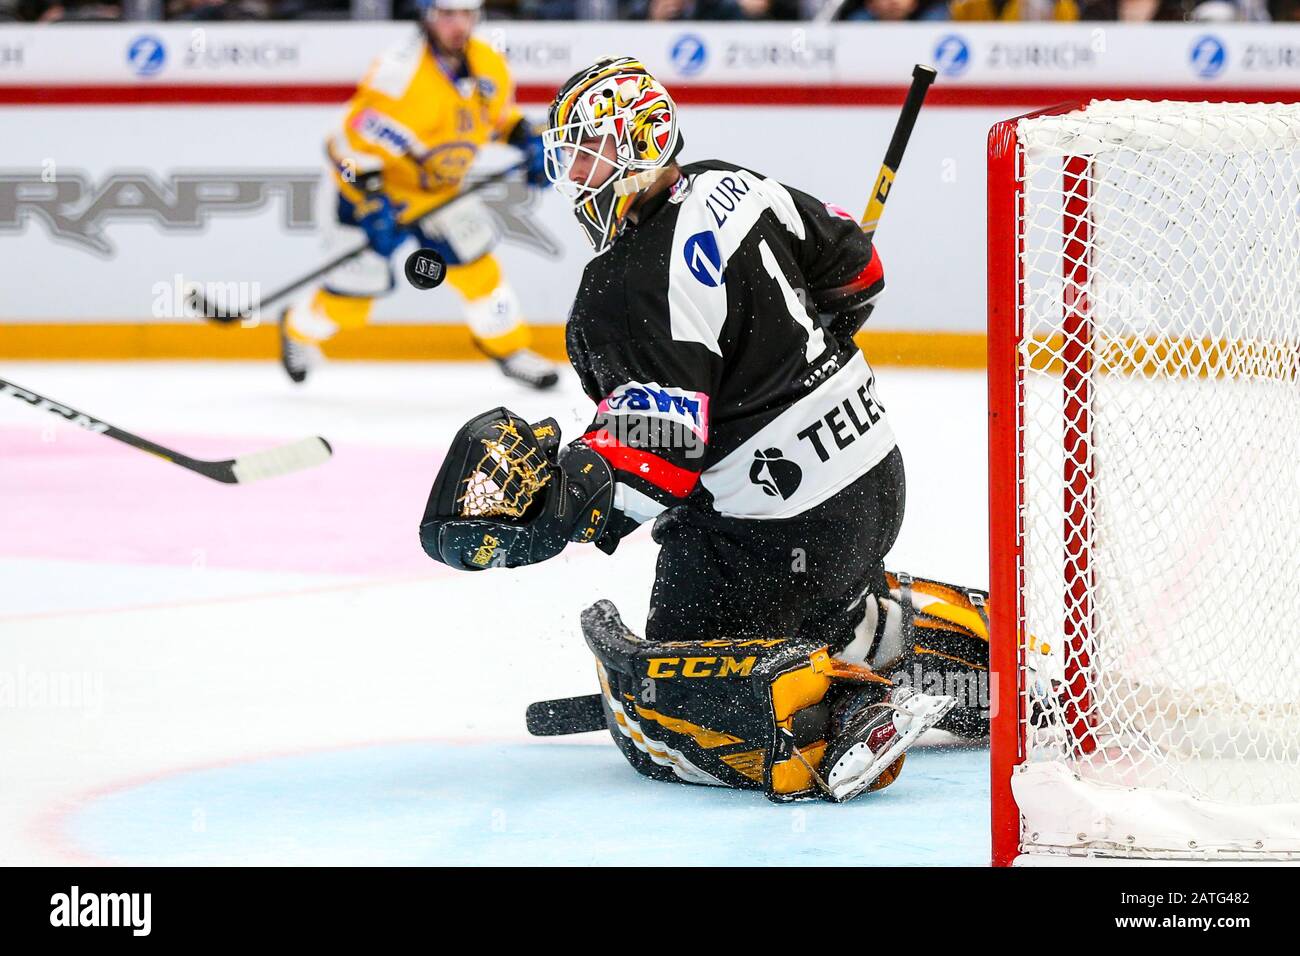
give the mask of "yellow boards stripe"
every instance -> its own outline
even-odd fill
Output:
[[[265,318],[262,324],[248,328],[200,322],[85,323],[79,322],[0,322],[0,359],[9,360],[275,360],[278,356],[278,335],[272,318]],[[379,361],[487,361],[475,346],[468,327],[462,324],[420,324],[392,322],[341,331],[322,347],[331,359]],[[982,369],[986,360],[986,338],[980,333],[882,331],[861,331],[855,338],[874,366]],[[567,359],[563,324],[532,324],[534,350],[558,362]]]

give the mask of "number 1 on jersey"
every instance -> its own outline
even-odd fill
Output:
[[[805,306],[792,287],[779,265],[765,239],[758,244],[763,264],[769,274],[776,282],[783,296],[787,308],[793,320],[806,331],[805,356],[808,363],[813,364],[815,359],[824,353],[828,348],[823,329],[809,317]]]

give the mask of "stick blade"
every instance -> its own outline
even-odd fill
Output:
[[[538,702],[528,705],[526,712],[526,724],[529,733],[535,736],[554,736],[605,730],[607,725],[600,696],[595,694],[569,698]]]
[[[289,444],[246,454],[233,460],[231,470],[236,483],[246,483],[280,476],[322,464],[332,456],[332,447],[321,437],[311,437]]]

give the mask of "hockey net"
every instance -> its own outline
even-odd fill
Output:
[[[1300,106],[1096,100],[1000,123],[990,133],[989,235],[990,478],[995,670],[1000,681],[994,727],[994,850],[997,863],[1025,854],[1214,860],[1300,859]]]

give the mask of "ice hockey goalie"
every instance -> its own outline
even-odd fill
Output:
[[[907,749],[929,729],[944,725],[969,737],[982,734],[979,707],[917,679],[890,681],[888,674],[987,671],[987,638],[982,594],[885,574],[884,560],[901,526],[905,496],[904,465],[868,359],[852,340],[883,288],[883,268],[870,240],[848,213],[747,168],[718,161],[682,164],[676,105],[662,85],[632,58],[601,59],[566,82],[553,100],[544,137],[548,177],[568,200],[596,254],[585,270],[566,328],[569,357],[597,411],[582,437],[563,445],[554,420],[531,424],[504,408],[491,409],[462,427],[438,476],[421,524],[421,545],[435,560],[468,571],[537,564],[578,541],[611,553],[629,532],[648,521],[660,549],[648,620],[640,638],[623,625],[612,605],[598,603],[584,614],[584,633],[598,663],[604,712],[615,740],[636,770],[659,779],[761,789],[777,801],[816,795],[840,802],[896,780]]]

